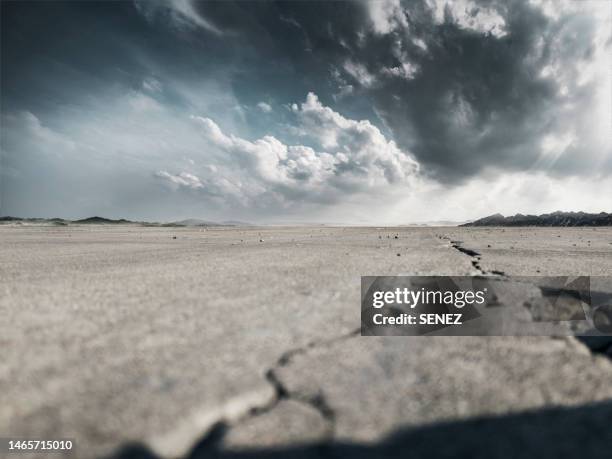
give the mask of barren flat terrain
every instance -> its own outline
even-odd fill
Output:
[[[612,362],[612,347],[604,345],[596,353],[573,337],[360,337],[360,275],[488,275],[508,277],[523,275],[579,275],[612,276],[612,228],[363,228],[359,227],[151,228],[134,225],[3,226],[0,234],[0,437],[73,438],[80,458],[137,454],[123,449],[128,442],[139,443],[141,457],[257,457],[262,448],[266,456],[403,457],[408,449],[414,457],[608,457],[612,443]],[[223,435],[206,435],[219,421],[225,424]]]

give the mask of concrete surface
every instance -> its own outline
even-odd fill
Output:
[[[394,437],[401,429],[422,429],[419,434],[434,441],[441,432],[472,432],[481,416],[495,416],[475,430],[484,432],[494,426],[517,426],[515,445],[521,445],[523,421],[545,426],[540,438],[556,437],[559,417],[595,423],[588,431],[577,427],[575,441],[588,441],[593,454],[612,444],[609,427],[612,369],[607,343],[595,354],[575,338],[361,337],[354,333],[359,329],[360,276],[413,274],[452,275],[491,274],[502,276],[541,274],[612,275],[612,228],[551,229],[431,228],[148,228],[136,226],[79,226],[57,227],[2,225],[0,229],[0,391],[0,436],[75,438],[78,457],[204,457],[212,451],[224,457],[254,457],[259,453],[312,457],[323,453],[320,445],[335,445],[335,457],[391,457],[394,444],[412,438],[414,431]],[[223,421],[225,431],[208,451],[208,430]],[[434,458],[439,446],[436,442],[419,450]],[[474,453],[472,439],[454,445]],[[129,441],[142,445],[135,450],[121,449]],[[509,452],[489,457],[517,457]],[[568,407],[560,416],[554,407]]]

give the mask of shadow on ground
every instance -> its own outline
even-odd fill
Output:
[[[512,459],[516,458],[559,459],[608,459],[612,458],[612,401],[572,408],[553,408],[496,417],[487,417],[400,430],[378,443],[370,444],[343,443],[339,442],[265,449],[230,451],[221,448],[225,427],[219,424],[202,440],[195,446],[185,459],[201,459],[210,458],[227,459],[336,458],[367,459],[383,458],[472,459]],[[156,455],[142,445],[129,445],[118,452],[112,459],[159,459]]]

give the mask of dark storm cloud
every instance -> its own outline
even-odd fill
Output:
[[[561,95],[563,84],[575,84],[577,73],[592,52],[595,27],[593,18],[570,14],[561,24],[552,22],[537,9],[523,2],[483,2],[499,12],[504,21],[504,36],[470,30],[457,25],[448,10],[443,23],[436,25],[426,19],[416,25],[408,15],[409,28],[392,33],[399,40],[405,40],[415,33],[427,47],[427,52],[408,47],[403,57],[417,69],[413,78],[392,78],[371,91],[377,105],[402,146],[411,150],[423,164],[430,167],[436,175],[452,179],[475,175],[488,165],[511,170],[524,170],[536,165],[542,151],[541,142],[547,134],[557,136],[572,124],[563,111],[562,105],[572,103],[578,108],[569,115],[578,118],[591,106],[595,95],[592,87],[568,88],[570,95]],[[593,152],[586,132],[577,132],[573,150],[564,157],[577,159],[569,168],[558,162],[555,169],[560,173],[592,172],[594,165],[590,157]],[[543,70],[555,59],[560,59],[559,75],[541,76]],[[386,65],[372,53],[373,59],[365,58],[369,68]],[[561,77],[569,71],[575,79],[564,83]]]
[[[373,90],[376,102],[401,144],[411,149],[421,161],[443,177],[461,177],[475,175],[484,167],[491,165],[506,168],[522,169],[530,166],[537,156],[542,133],[549,121],[548,113],[555,101],[556,87],[552,81],[539,79],[538,74],[542,65],[538,58],[531,62],[526,58],[534,50],[536,41],[542,37],[548,25],[542,15],[523,5],[511,6],[506,16],[506,35],[500,38],[459,27],[448,18],[443,24],[421,23],[421,38],[428,48],[425,53],[413,48],[404,55],[417,69],[414,78],[394,78],[384,82],[381,87]],[[399,41],[405,37],[400,30],[397,34]]]

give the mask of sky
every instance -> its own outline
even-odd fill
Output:
[[[403,224],[436,221],[466,221],[499,212],[505,214],[568,211],[612,212],[612,1],[509,0],[376,0],[371,2],[138,0],[134,1],[1,1],[0,183],[0,216],[81,218],[95,215],[136,220],[169,221],[190,218],[275,223]]]

